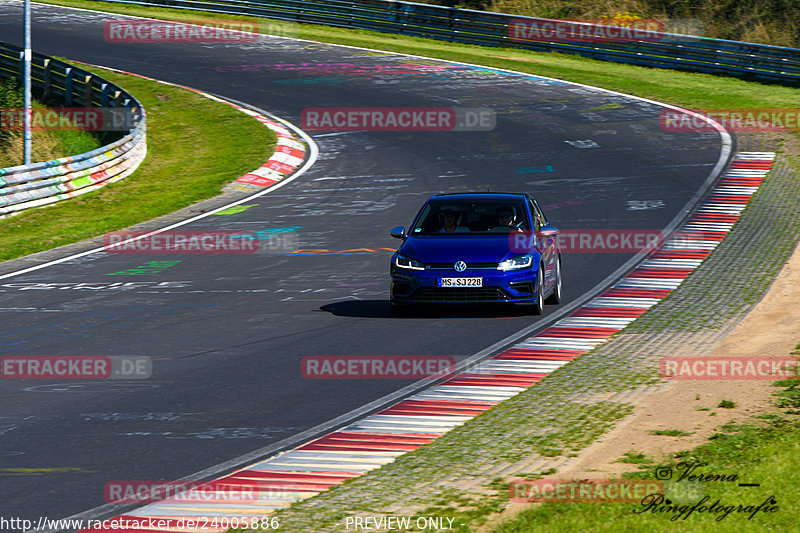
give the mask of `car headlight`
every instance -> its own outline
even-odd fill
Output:
[[[519,269],[528,268],[532,265],[533,261],[533,256],[529,254],[525,254],[523,255],[517,256],[503,261],[498,264],[497,269],[502,271],[515,270]]]
[[[398,254],[395,258],[395,266],[399,268],[405,269],[420,270],[425,270],[424,264],[420,262]]]

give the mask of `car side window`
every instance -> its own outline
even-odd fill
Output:
[[[541,216],[541,213],[533,202],[529,200],[528,202],[532,217],[534,226],[534,230],[538,233],[543,223]]]
[[[537,213],[540,218],[540,219],[542,225],[547,225],[548,223],[547,219],[544,214],[537,202],[533,199],[533,204]]]
[[[430,203],[424,207],[418,218],[417,223],[411,231],[411,233],[428,233],[434,231],[433,227],[433,218],[431,215],[431,208]]]

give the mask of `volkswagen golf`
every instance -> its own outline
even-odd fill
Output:
[[[557,240],[559,230],[550,224],[536,201],[525,193],[476,193],[437,194],[428,199],[419,211],[408,230],[402,226],[391,228],[390,235],[404,241],[391,259],[391,300],[393,313],[400,314],[409,310],[412,304],[458,303],[479,302],[511,303],[523,306],[534,315],[543,313],[545,303],[560,303],[562,296],[561,255]]]

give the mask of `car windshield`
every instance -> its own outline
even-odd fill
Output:
[[[448,233],[461,233],[478,234],[505,233],[530,230],[524,202],[520,200],[492,200],[470,201],[442,198],[430,201],[425,207],[416,223],[411,229],[410,235],[436,235]]]

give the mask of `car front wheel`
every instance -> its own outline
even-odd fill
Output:
[[[562,300],[562,281],[561,262],[560,258],[558,258],[555,265],[555,284],[553,288],[553,292],[551,294],[544,303],[551,304],[559,304]]]
[[[543,314],[544,310],[544,271],[540,265],[537,277],[537,294],[535,303],[532,309],[532,313],[535,315],[539,315]]]
[[[540,265],[536,280],[536,298],[532,303],[516,304],[524,309],[527,314],[538,315],[542,315],[544,311],[544,292],[543,275],[544,275],[542,267]]]
[[[412,317],[415,313],[416,309],[414,305],[410,304],[403,304],[391,302],[391,315],[395,318],[407,318]]]

